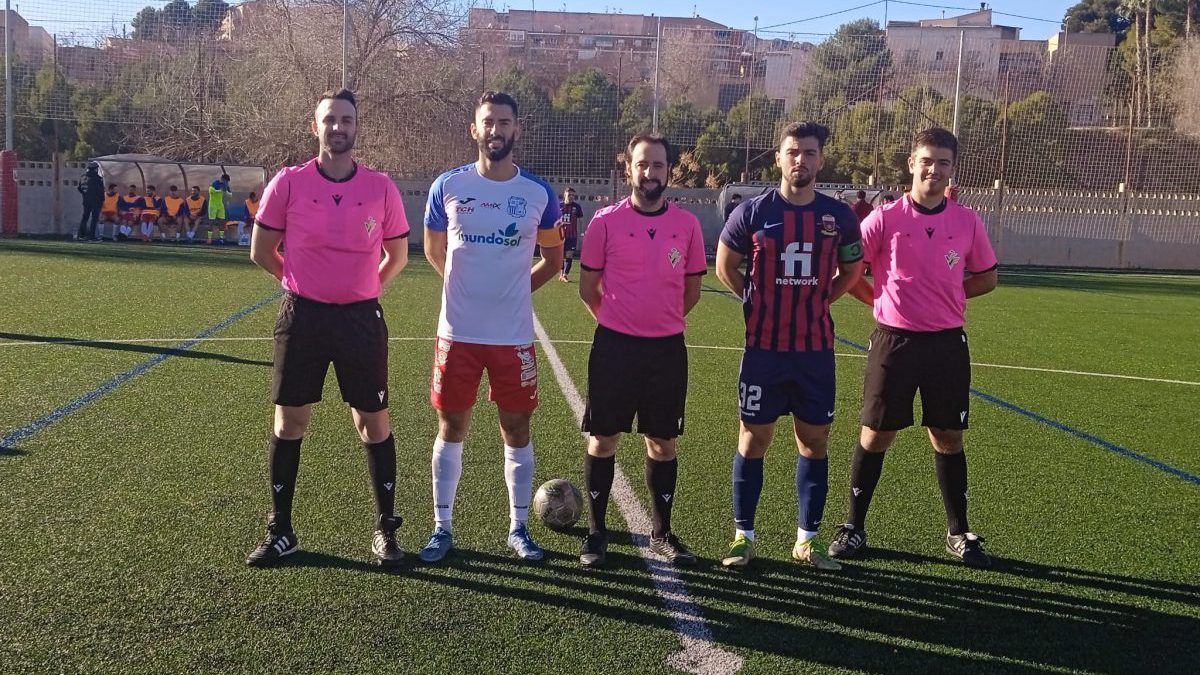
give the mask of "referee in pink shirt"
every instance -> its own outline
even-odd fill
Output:
[[[378,298],[382,290],[406,265],[408,226],[399,192],[388,175],[359,166],[352,156],[357,130],[357,107],[353,93],[343,90],[321,96],[310,128],[319,141],[319,156],[302,165],[284,168],[268,184],[262,196],[251,243],[251,259],[280,281],[285,292],[274,331],[273,399],[275,406],[273,430],[267,450],[272,505],[265,539],[246,557],[249,565],[267,565],[299,550],[292,522],[292,501],[297,479],[301,442],[312,415],[312,404],[321,400],[328,365],[333,364],[343,400],[351,407],[352,419],[366,450],[367,464],[376,506],[372,551],[380,565],[395,565],[404,558],[394,535],[402,520],[394,515],[396,452],[388,412],[388,333]],[[280,244],[286,244],[286,256],[280,254]]]
[[[677,437],[683,433],[687,384],[687,354],[684,341],[685,315],[699,302],[702,276],[708,271],[702,232],[697,217],[663,199],[670,172],[670,146],[664,137],[654,134],[637,134],[626,148],[627,176],[632,188],[631,197],[595,213],[585,234],[581,253],[580,297],[598,322],[589,359],[587,404],[582,427],[590,436],[583,466],[589,507],[589,532],[582,545],[579,563],[588,568],[605,564],[608,540],[605,517],[615,471],[615,454],[621,433],[631,432],[635,417],[646,448],[645,480],[651,496],[652,514],[651,550],[677,565],[695,563],[696,557],[671,530],[671,513],[677,482]]]
[[[992,291],[997,286],[997,260],[983,223],[974,211],[944,196],[957,164],[957,139],[948,130],[931,128],[916,135],[907,165],[912,175],[911,190],[901,200],[875,208],[861,224],[864,259],[872,265],[874,286],[862,279],[849,293],[872,307],[878,326],[871,337],[865,377],[860,440],[855,448],[850,477],[850,507],[847,522],[840,527],[828,551],[832,557],[849,558],[862,554],[866,546],[865,518],[882,469],[884,457],[900,429],[913,425],[913,399],[919,391],[923,410],[922,420],[935,452],[935,466],[947,517],[946,550],[971,567],[990,567],[991,558],[982,546],[982,538],[970,531],[967,519],[967,468],[962,439],[969,423],[970,361],[967,338],[964,331],[966,300]]]

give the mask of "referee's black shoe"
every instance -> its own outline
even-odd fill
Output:
[[[867,534],[864,528],[856,528],[853,524],[847,523],[839,526],[828,548],[828,555],[833,558],[846,559],[859,557],[866,548]]]
[[[952,535],[948,533],[946,537],[946,551],[961,559],[967,566],[977,568],[988,568],[992,566],[992,558],[984,549],[982,545],[984,538],[971,532],[967,532],[959,535]]]
[[[607,534],[603,532],[591,532],[584,538],[579,558],[581,566],[588,568],[596,568],[603,567],[606,562],[606,555],[608,544]]]
[[[249,566],[266,566],[276,562],[281,558],[293,554],[299,550],[297,537],[293,529],[289,526],[284,528],[271,516],[268,521],[266,538],[247,555],[246,562]]]
[[[404,554],[396,539],[396,530],[401,526],[403,519],[398,516],[380,515],[372,539],[372,552],[376,556],[377,562],[380,566],[389,567],[398,565],[404,560]]]
[[[650,550],[665,558],[670,564],[678,566],[693,565],[698,561],[696,556],[673,532],[669,532],[662,538],[650,537]]]

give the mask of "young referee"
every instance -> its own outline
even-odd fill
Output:
[[[584,236],[581,258],[580,297],[598,322],[589,359],[587,402],[582,428],[590,435],[583,468],[589,507],[589,532],[582,545],[579,563],[588,568],[605,564],[608,540],[605,517],[615,472],[615,453],[622,432],[630,432],[635,418],[646,447],[645,477],[652,503],[651,549],[675,565],[695,563],[696,557],[671,529],[671,510],[675,500],[677,476],[677,437],[683,433],[688,371],[684,338],[685,316],[700,300],[701,276],[708,270],[699,219],[663,198],[670,172],[670,146],[661,135],[640,134],[633,137],[626,149],[627,173],[632,189],[631,197],[595,213]]]
[[[934,127],[916,135],[907,165],[912,175],[911,191],[900,200],[874,209],[861,225],[864,259],[872,265],[874,286],[862,279],[849,293],[872,307],[878,326],[872,335],[866,367],[860,437],[851,465],[849,515],[828,549],[831,556],[845,559],[860,555],[866,547],[865,517],[882,470],[884,456],[900,429],[913,425],[913,399],[919,391],[923,410],[921,425],[926,428],[933,447],[937,477],[947,516],[946,550],[971,567],[989,567],[992,560],[982,545],[982,538],[970,531],[967,519],[967,468],[962,439],[969,422],[970,358],[964,329],[966,300],[992,291],[997,286],[997,260],[982,222],[974,211],[944,196],[957,164],[957,140],[951,132]]]
[[[311,127],[320,144],[319,156],[302,165],[282,169],[264,190],[251,242],[252,261],[280,280],[285,292],[274,331],[273,400],[275,404],[274,426],[267,451],[272,510],[268,518],[266,538],[246,557],[249,565],[266,565],[299,549],[292,521],[292,504],[298,473],[301,443],[312,414],[312,404],[321,400],[328,365],[334,366],[342,397],[351,408],[351,416],[364,446],[377,510],[371,549],[380,565],[394,565],[404,558],[394,535],[401,522],[394,514],[396,455],[388,410],[388,335],[379,300],[382,289],[406,266],[408,226],[398,189],[386,174],[358,166],[352,155],[357,128],[357,104],[351,91],[326,92],[319,100]],[[280,256],[279,245],[286,244],[286,256]]]

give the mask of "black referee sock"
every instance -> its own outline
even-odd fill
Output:
[[[859,442],[855,447],[852,462],[850,476],[850,486],[851,490],[848,520],[856,529],[864,529],[866,516],[876,487],[881,474],[886,452],[872,453],[867,451]]]
[[[606,523],[606,513],[615,472],[615,456],[603,458],[585,454],[584,469],[584,477],[589,507],[589,532],[593,533],[602,532],[607,532]]]
[[[671,509],[674,501],[677,478],[678,459],[673,459],[666,461],[657,461],[647,455],[645,473],[646,483],[651,495],[652,515],[652,537],[661,538],[671,531]]]
[[[302,439],[284,440],[272,434],[269,439],[268,452],[268,464],[271,489],[273,519],[279,529],[286,532],[292,530],[291,516],[294,493],[297,480]]]
[[[968,485],[967,480],[967,466],[964,451],[953,454],[935,453],[935,463],[938,480],[946,512],[949,534],[960,535],[969,531],[967,516]]]
[[[377,516],[389,516],[394,515],[394,506],[396,475],[396,452],[394,440],[394,435],[390,435],[384,440],[375,444],[363,443],[366,451],[367,466],[375,502]]]

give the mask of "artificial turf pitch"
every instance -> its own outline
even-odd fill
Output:
[[[331,377],[304,444],[295,518],[303,552],[278,569],[247,569],[242,558],[261,537],[268,498],[264,463],[276,284],[248,262],[245,249],[13,240],[0,242],[0,439],[0,668],[0,672],[170,672],[669,673],[667,659],[681,644],[616,508],[608,516],[615,537],[606,571],[580,570],[575,560],[582,530],[566,535],[531,526],[550,558],[541,565],[518,564],[503,544],[508,512],[496,415],[481,404],[467,445],[455,516],[457,552],[439,567],[412,564],[390,574],[368,564],[372,508],[361,447]],[[838,573],[819,573],[789,560],[795,531],[794,452],[788,424],[782,424],[771,452],[757,527],[760,559],[740,574],[718,564],[731,538],[730,466],[735,440],[741,311],[712,275],[689,323],[691,377],[674,528],[704,560],[682,578],[719,647],[743,658],[743,672],[1198,672],[1200,635],[1200,420],[1200,276],[1003,270],[998,291],[970,302],[968,318],[976,390],[967,440],[972,525],[999,559],[993,571],[968,570],[943,553],[944,518],[928,442],[917,428],[902,433],[888,458],[868,523],[872,555]],[[399,538],[411,554],[423,543],[431,525],[429,457],[436,424],[427,395],[440,280],[416,258],[382,299],[391,334],[391,406],[399,456],[398,510],[407,519]],[[845,514],[848,459],[855,439],[866,343],[872,322],[867,307],[847,298],[834,305],[838,331],[838,413],[831,443],[831,489],[822,542]],[[543,357],[540,407],[533,420],[538,483],[557,476],[581,483],[582,439],[567,399]],[[535,296],[535,309],[576,385],[583,389],[593,324],[571,285],[552,281]],[[640,442],[627,437],[617,457],[645,505]]]

